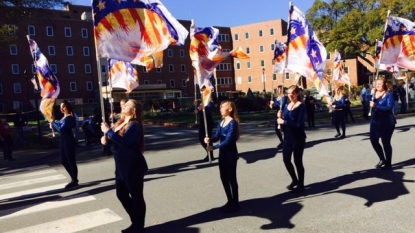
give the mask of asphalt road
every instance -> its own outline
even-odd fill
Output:
[[[217,208],[225,203],[226,199],[219,177],[217,160],[210,164],[201,161],[206,155],[197,140],[197,131],[193,129],[146,126],[146,158],[150,168],[145,181],[145,196],[147,204],[146,233],[177,232],[181,233],[284,232],[415,232],[415,200],[413,194],[415,190],[415,152],[415,116],[408,116],[399,120],[392,139],[393,151],[393,171],[375,170],[374,166],[378,161],[368,139],[369,124],[364,122],[347,125],[347,138],[340,140],[334,138],[335,130],[330,124],[307,130],[307,142],[304,154],[306,192],[299,194],[290,193],[284,187],[291,182],[283,164],[280,151],[275,150],[278,143],[273,127],[258,127],[259,122],[242,124],[242,135],[238,145],[240,156],[238,163],[238,176],[241,211],[233,214],[222,214]],[[0,170],[0,232],[118,232],[129,225],[129,219],[116,198],[114,187],[114,165],[112,157],[102,156],[99,144],[88,147],[81,146],[78,150],[80,188],[68,191],[61,188],[70,180],[60,164],[57,151],[36,152],[37,159],[25,160],[23,155],[15,165],[3,166]]]

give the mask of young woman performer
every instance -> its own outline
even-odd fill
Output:
[[[345,113],[346,113],[345,109],[346,105],[346,98],[343,93],[343,87],[337,87],[335,91],[335,95],[332,102],[333,116],[334,123],[337,133],[335,136],[336,138],[340,137],[341,138],[345,138],[346,136]],[[339,126],[341,123],[342,130],[342,134],[340,134]]]
[[[288,99],[284,92],[284,89],[282,85],[279,85],[277,89],[277,96],[273,102],[271,104],[273,109],[277,110],[278,111],[284,109],[287,103],[287,99]],[[284,126],[282,125],[279,126],[277,122],[275,122],[275,132],[280,142],[277,146],[277,149],[281,149],[283,144],[283,138],[282,133],[284,130]]]

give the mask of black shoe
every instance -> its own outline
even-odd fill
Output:
[[[129,227],[123,230],[120,231],[123,233],[143,233],[144,231],[144,229],[138,229],[140,228],[135,225],[136,224],[131,224]]]
[[[341,139],[347,138],[346,137],[346,136],[344,134],[339,137]]]
[[[377,163],[379,164],[376,164],[375,168],[379,169],[383,167],[386,163],[384,160],[381,160]]]
[[[293,193],[299,193],[304,191],[305,189],[304,185],[299,185],[297,186],[293,189],[292,190]]]
[[[379,169],[383,170],[390,170],[392,168],[390,164],[386,164]]]
[[[209,160],[209,156],[207,156],[201,161],[208,162]],[[212,156],[210,157],[212,162],[213,161],[216,159]]]
[[[277,149],[282,149],[283,145],[282,141],[281,144],[280,142],[277,146]]]
[[[297,186],[299,182],[297,181],[291,181],[293,182],[289,185],[285,187],[289,190],[292,190]]]
[[[333,137],[337,138],[342,135],[339,133],[338,133]]]
[[[220,207],[219,206],[220,211],[222,211],[223,213],[223,211],[231,206],[231,202],[229,200],[226,204]]]
[[[78,186],[79,185],[78,182],[73,182],[73,181],[69,183],[65,186],[65,189],[73,188]]]
[[[228,207],[222,210],[224,211],[221,212],[226,213],[231,213],[239,211],[240,209],[239,203],[235,204],[232,204]]]

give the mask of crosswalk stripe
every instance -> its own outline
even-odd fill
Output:
[[[45,202],[34,206],[31,205],[14,208],[0,211],[0,220],[14,217],[28,214],[47,210],[73,205],[90,201],[96,200],[96,198],[92,196],[87,193],[83,194],[69,197],[61,198],[57,199],[57,200]]]
[[[16,182],[0,185],[0,190],[8,189],[18,187],[25,186],[29,185],[42,183],[52,181],[64,179],[66,178],[64,175],[60,174],[58,175],[50,176],[46,177],[33,179],[22,181]]]
[[[12,231],[6,232],[7,233],[42,233],[49,232],[70,233],[79,231],[110,223],[117,221],[122,220],[122,218],[112,211],[107,208],[100,210],[91,212],[58,220],[37,225]]]
[[[0,176],[0,180],[6,180],[22,178],[26,177],[30,177],[39,175],[43,175],[51,173],[53,173],[58,172],[54,169],[48,169],[46,170],[38,171],[34,172],[21,174],[17,175],[12,175],[1,177]]]
[[[51,167],[48,165],[38,165],[40,166],[25,167],[25,168],[9,170],[5,171],[1,171],[0,174],[0,175],[4,175],[8,174],[13,173],[24,171],[28,171],[40,169],[48,167]]]
[[[67,183],[63,184],[62,183],[60,184],[44,187],[38,188],[11,193],[0,195],[0,200],[4,200],[13,198],[18,197],[23,197],[28,198],[36,196],[41,193],[44,194],[51,191],[56,190],[63,189],[66,184]]]

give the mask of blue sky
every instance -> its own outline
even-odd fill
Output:
[[[166,0],[161,0],[161,1],[176,19],[187,20],[194,19],[196,24],[198,27],[219,26],[231,27],[255,23],[280,19],[287,21],[288,15],[289,1],[285,0],[255,0],[253,1],[243,0]],[[299,0],[291,2],[304,13],[313,5],[314,0]],[[72,3],[76,5],[90,5],[92,0],[72,0]]]

